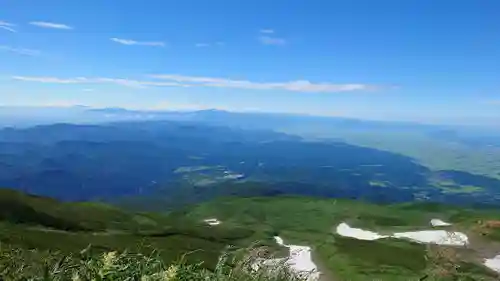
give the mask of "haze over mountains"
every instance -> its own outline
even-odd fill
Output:
[[[131,197],[154,197],[160,193],[165,200],[182,195],[188,203],[229,194],[265,195],[294,194],[365,199],[376,202],[397,202],[417,200],[428,200],[450,203],[496,204],[500,196],[500,136],[485,131],[456,127],[307,116],[254,113],[235,113],[213,110],[190,112],[160,112],[132,111],[118,108],[108,109],[94,109],[82,106],[62,109],[38,108],[2,108],[4,125],[12,125],[0,131],[0,185],[66,200],[95,200],[116,201]],[[8,118],[14,113],[24,120]],[[25,110],[26,114],[18,115],[19,110]]]

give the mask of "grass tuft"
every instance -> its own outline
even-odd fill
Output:
[[[141,281],[179,281],[183,280],[202,281],[301,281],[307,279],[296,275],[286,266],[285,262],[268,267],[254,267],[260,257],[253,253],[261,252],[249,249],[225,252],[219,260],[214,270],[209,270],[200,263],[196,264],[188,264],[184,258],[169,264],[163,262],[158,252],[149,255],[127,252],[118,252],[114,251],[97,254],[93,253],[93,249],[89,247],[77,254],[69,255],[62,255],[57,252],[30,250],[24,250],[11,247],[0,247],[0,279],[4,281],[19,281],[23,280],[38,281],[116,281],[120,280]]]

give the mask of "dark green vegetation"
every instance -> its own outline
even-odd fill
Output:
[[[257,257],[250,256],[226,255],[222,256],[213,270],[208,270],[200,264],[188,263],[183,259],[167,264],[157,255],[144,255],[139,253],[117,252],[113,251],[97,255],[91,253],[92,248],[86,248],[77,254],[69,255],[58,255],[49,251],[35,251],[29,252],[14,248],[0,248],[0,267],[2,280],[9,281],[29,280],[34,281],[92,281],[96,280],[105,281],[137,280],[144,281],[273,281],[305,281],[305,279],[292,273],[283,263],[274,266],[271,271],[261,268],[257,270],[248,269]]]
[[[500,219],[500,213],[493,211],[480,211],[427,203],[408,203],[397,205],[374,205],[357,201],[295,197],[278,197],[274,198],[237,198],[220,200],[203,204],[185,213],[189,218],[198,218],[206,216],[214,216],[227,223],[245,225],[257,230],[279,233],[288,243],[313,246],[317,260],[340,280],[417,280],[430,271],[429,248],[423,245],[400,240],[388,239],[373,241],[363,241],[342,237],[334,234],[336,226],[342,222],[348,222],[351,226],[389,232],[428,229],[430,219],[438,217],[450,221],[454,224],[453,228],[466,233],[479,245],[488,244],[490,249],[488,254],[473,246],[464,252],[456,250],[456,255],[460,257],[455,264],[461,264],[460,274],[462,279],[452,280],[495,280],[496,275],[481,265],[482,257],[491,257],[500,252],[498,231],[493,231],[486,236],[480,235],[482,229],[477,227],[479,221]]]
[[[469,210],[433,204],[408,203],[400,205],[375,205],[358,201],[326,199],[316,199],[303,197],[241,198],[227,198],[164,214],[146,213],[133,213],[96,203],[62,203],[51,199],[23,194],[16,191],[0,189],[1,204],[12,208],[0,208],[1,224],[0,241],[1,245],[0,266],[7,266],[17,259],[34,262],[49,259],[54,265],[63,256],[70,256],[69,262],[82,262],[78,256],[79,251],[92,244],[89,254],[94,260],[104,253],[114,251],[144,254],[148,256],[156,252],[160,261],[164,264],[176,263],[183,257],[187,265],[203,262],[201,267],[213,271],[221,254],[231,245],[244,248],[257,242],[279,250],[271,237],[278,234],[285,239],[286,243],[312,246],[315,260],[326,274],[336,280],[370,280],[377,278],[384,280],[414,280],[428,273],[434,264],[425,258],[430,252],[425,246],[400,240],[361,241],[337,236],[333,231],[338,223],[345,221],[355,226],[388,231],[427,228],[430,219],[436,217],[452,221],[460,231],[468,231],[472,235],[480,233],[475,228],[478,220],[491,220],[500,218],[498,212]],[[458,262],[463,264],[461,276],[473,278],[456,280],[493,280],[494,274],[480,265],[481,252],[472,249]],[[481,242],[492,250],[500,239],[500,232],[491,232],[486,236],[481,236]],[[223,221],[221,225],[213,227],[205,225],[202,220],[213,216]],[[487,253],[490,258],[494,253]]]
[[[213,267],[221,253],[229,244],[240,245],[245,245],[252,241],[260,239],[253,230],[237,226],[226,225],[216,228],[212,228],[199,221],[194,221],[174,215],[164,215],[148,213],[131,213],[105,205],[92,203],[61,203],[51,199],[26,195],[13,190],[0,189],[0,200],[2,208],[0,210],[0,242],[3,247],[8,246],[23,249],[56,250],[63,254],[77,253],[91,244],[97,253],[114,250],[122,251],[127,250],[148,254],[155,250],[160,252],[161,258],[166,262],[177,260],[185,254],[188,261],[193,262],[205,261],[207,267]]]
[[[183,121],[126,122],[102,125],[78,125],[60,124],[20,129],[0,129],[0,185],[12,187],[23,191],[70,201],[87,200],[122,202],[139,198],[169,199],[180,205],[192,202],[200,202],[221,195],[271,195],[289,194],[328,197],[360,199],[383,203],[412,201],[416,199],[459,204],[473,203],[482,204],[498,204],[497,199],[500,195],[500,179],[449,170],[433,171],[406,156],[331,140],[313,141],[286,134],[257,129],[236,120],[254,131]]]

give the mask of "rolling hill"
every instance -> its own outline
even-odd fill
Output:
[[[168,213],[135,213],[98,203],[64,203],[52,199],[30,195],[7,189],[0,189],[0,199],[3,205],[16,207],[0,209],[1,226],[0,241],[3,249],[15,249],[22,252],[28,262],[39,255],[61,256],[78,253],[90,244],[93,256],[110,251],[125,251],[148,254],[157,250],[164,262],[171,263],[184,256],[190,264],[201,262],[208,269],[213,268],[228,245],[243,248],[258,242],[280,252],[280,248],[271,238],[277,234],[290,244],[306,245],[311,247],[314,261],[318,265],[326,280],[364,280],[376,278],[380,280],[418,280],[436,266],[446,266],[434,259],[428,259],[433,250],[427,246],[407,240],[393,239],[383,239],[375,241],[365,241],[343,236],[335,232],[335,226],[344,221],[354,226],[379,231],[403,231],[429,229],[429,219],[438,218],[452,222],[451,230],[465,232],[471,241],[470,248],[443,247],[439,249],[451,250],[461,259],[453,261],[461,267],[454,274],[465,280],[495,280],[497,275],[482,264],[485,258],[491,258],[500,252],[500,229],[488,227],[477,222],[497,221],[500,217],[500,212],[489,210],[481,211],[428,203],[408,203],[393,205],[379,205],[358,201],[289,196],[240,198],[230,197],[184,208]],[[211,226],[203,221],[208,218],[216,218],[221,224]],[[8,265],[8,257],[1,254],[0,267]]]
[[[51,250],[63,254],[77,253],[91,244],[96,253],[113,250],[122,251],[126,250],[145,253],[153,251],[160,251],[163,259],[167,262],[175,261],[187,253],[194,252],[186,258],[191,262],[205,262],[208,267],[213,266],[222,252],[228,244],[239,245],[249,239],[253,241],[255,232],[249,229],[240,227],[230,227],[212,228],[201,221],[193,221],[183,217],[179,217],[174,214],[168,215],[149,213],[133,213],[103,204],[90,202],[72,203],[65,203],[49,198],[30,195],[7,189],[0,189],[0,222],[2,230],[0,234],[0,242],[3,248],[7,246],[26,250],[35,249],[39,251]]]
[[[485,226],[478,222],[499,220],[500,214],[494,210],[480,211],[430,203],[407,203],[392,205],[376,205],[364,202],[338,199],[324,199],[300,197],[261,198],[226,198],[198,205],[185,213],[187,217],[197,219],[208,215],[217,218],[226,223],[246,225],[251,228],[273,232],[294,244],[311,246],[317,263],[327,272],[333,275],[333,280],[418,280],[428,272],[430,264],[429,256],[433,249],[423,244],[391,238],[372,241],[359,240],[337,234],[335,228],[341,223],[348,222],[351,226],[383,232],[398,232],[433,229],[429,223],[434,217],[451,222],[452,226],[444,229],[466,233],[471,241],[467,249],[446,248],[442,251],[451,251],[456,258],[455,262],[461,265],[458,271],[461,279],[449,279],[454,280],[494,280],[498,276],[483,265],[484,258],[492,258],[500,253],[500,229]],[[444,277],[436,280],[449,280]]]

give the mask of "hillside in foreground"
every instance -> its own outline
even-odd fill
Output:
[[[54,264],[62,257],[76,254],[91,245],[91,254],[97,258],[109,252],[151,255],[158,253],[158,260],[167,265],[182,260],[191,265],[201,263],[200,268],[212,273],[220,257],[230,244],[240,249],[253,245],[266,246],[279,256],[286,255],[286,249],[274,242],[273,236],[278,236],[291,248],[295,244],[310,247],[313,260],[323,275],[324,280],[365,280],[374,278],[380,280],[417,280],[435,270],[435,266],[447,268],[447,264],[452,263],[453,273],[462,277],[454,280],[496,280],[497,274],[483,264],[486,259],[491,259],[500,253],[500,229],[495,228],[493,223],[500,218],[500,213],[493,211],[477,211],[432,204],[413,203],[396,205],[377,205],[356,201],[299,197],[245,198],[225,198],[165,214],[153,213],[133,213],[96,203],[62,203],[51,199],[23,194],[16,191],[0,189],[1,242],[2,252],[0,265],[4,271],[16,256],[25,261],[51,260]],[[428,223],[434,217],[452,224],[440,230],[459,231],[467,235],[470,243],[467,247],[445,246],[434,247],[406,239],[387,238],[375,240],[363,240],[338,234],[338,226],[342,223],[349,224],[351,228],[365,229],[380,233],[419,231],[433,229]],[[435,253],[452,253],[443,262],[443,257],[435,258]],[[203,221],[214,217],[220,224],[210,225]]]
[[[432,257],[438,255],[440,259],[451,259],[453,264],[459,266],[456,272],[462,279],[454,280],[496,280],[497,273],[484,266],[484,259],[491,259],[500,253],[500,229],[494,227],[490,224],[500,218],[500,214],[495,211],[480,211],[426,203],[409,203],[394,205],[377,205],[356,201],[299,197],[277,197],[273,198],[237,198],[214,201],[197,206],[185,215],[193,220],[207,215],[218,218],[228,224],[245,225],[253,229],[277,233],[290,243],[311,246],[314,258],[321,269],[339,280],[418,280],[430,270]],[[419,232],[428,234],[439,231],[460,232],[468,237],[468,247],[444,246],[436,248],[425,243],[417,243],[402,239],[389,238],[368,240],[350,237],[345,237],[346,233],[339,234],[339,226],[344,223],[349,224],[352,230],[364,229],[383,234],[396,233],[412,233]],[[429,222],[434,219],[450,222],[450,226],[432,227]]]
[[[205,223],[175,216],[149,213],[131,213],[106,205],[98,203],[62,203],[52,199],[28,195],[15,191],[0,188],[0,226],[2,230],[0,234],[0,240],[2,247],[14,247],[20,249],[35,249],[40,251],[53,250],[63,254],[77,253],[89,245],[99,254],[108,251],[129,251],[147,254],[158,250],[163,261],[168,262],[177,260],[185,254],[191,253],[185,257],[190,262],[204,262],[207,267],[213,267],[224,248],[229,244],[238,245],[247,245],[246,239],[255,240],[253,230],[241,227],[228,227],[212,228]]]

